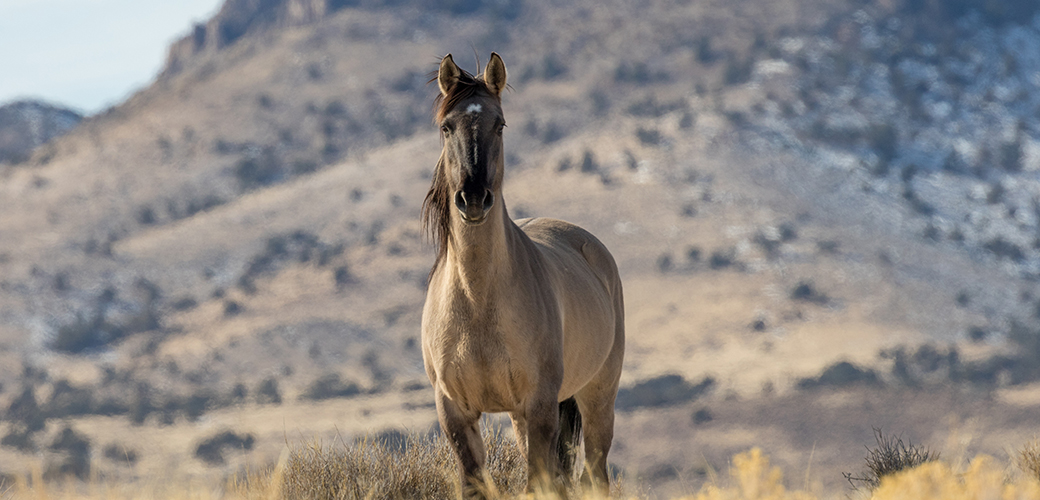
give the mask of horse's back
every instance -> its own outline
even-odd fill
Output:
[[[623,329],[624,316],[621,285],[616,264],[608,249],[593,235],[581,227],[561,220],[546,218],[518,219],[516,223],[540,250],[548,268],[552,270],[554,286],[560,302],[563,306],[565,380],[560,394],[561,398],[569,397],[597,375],[617,347],[623,351],[624,336]]]

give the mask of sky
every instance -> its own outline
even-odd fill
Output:
[[[189,32],[194,23],[205,21],[217,11],[223,0],[0,0],[0,105],[19,99],[34,98],[69,107],[86,114],[95,113],[120,102],[153,80],[165,63],[167,45]]]

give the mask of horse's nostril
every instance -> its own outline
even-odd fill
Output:
[[[483,207],[484,211],[488,211],[493,206],[494,202],[494,195],[492,191],[486,189],[483,201]]]
[[[465,212],[466,208],[466,202],[464,194],[462,191],[457,191],[455,194],[454,201],[457,208],[461,211]]]

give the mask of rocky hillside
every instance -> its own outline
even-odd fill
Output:
[[[19,101],[0,106],[0,164],[16,164],[27,160],[34,149],[51,140],[66,133],[77,125],[83,118],[78,112],[37,101]]]
[[[423,241],[417,217],[440,147],[429,106],[436,90],[425,83],[444,52],[464,62],[474,46],[482,59],[493,49],[506,59],[512,91],[504,96],[508,179],[505,196],[512,216],[553,216],[577,222],[597,234],[613,250],[625,281],[629,334],[616,461],[667,484],[682,482],[660,462],[687,452],[671,442],[658,417],[685,415],[674,435],[698,440],[709,463],[748,443],[734,427],[793,449],[783,457],[800,467],[813,449],[833,468],[858,466],[854,435],[819,436],[799,413],[817,402],[858,414],[861,436],[871,439],[868,420],[898,423],[895,399],[916,429],[929,429],[954,411],[961,392],[996,399],[1010,389],[1027,390],[1040,377],[1034,240],[1040,231],[1032,195],[1037,161],[1037,28],[1028,2],[847,2],[837,0],[587,2],[228,1],[218,14],[172,47],[166,69],[155,84],[5,170],[0,184],[0,465],[37,452],[68,459],[48,446],[72,421],[93,443],[136,448],[138,465],[97,462],[112,477],[137,477],[183,462],[181,473],[202,474],[275,458],[285,441],[285,425],[305,436],[333,436],[407,427],[415,430],[435,422],[417,345],[419,315],[433,251]],[[194,454],[202,439],[229,425],[239,452]],[[877,393],[873,407],[855,410],[827,392],[855,385]],[[943,405],[914,406],[909,395],[922,388],[950,390]],[[1005,422],[1008,436],[1033,423],[1027,418],[984,420],[985,404],[969,405],[981,421]],[[780,421],[769,419],[771,405],[784,403]]]

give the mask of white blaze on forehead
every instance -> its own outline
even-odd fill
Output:
[[[482,111],[482,107],[481,104],[477,103],[472,103],[467,107],[466,112],[468,114],[476,113],[480,113]]]

